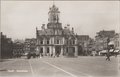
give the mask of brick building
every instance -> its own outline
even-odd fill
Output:
[[[24,47],[24,52],[26,53],[31,52],[35,52],[36,46],[36,39],[34,38],[27,38],[26,40],[25,38]]]
[[[24,53],[23,46],[24,48],[24,41],[22,40],[14,40],[13,45],[13,53],[14,57],[21,57]]]
[[[11,38],[9,38],[1,32],[1,34],[0,39],[1,37],[0,42],[0,48],[1,46],[0,54],[0,58],[10,58],[14,55],[12,54],[13,50],[13,43]]]

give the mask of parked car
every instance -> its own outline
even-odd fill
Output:
[[[91,54],[91,56],[97,56],[97,54],[98,56],[97,51],[92,51]]]
[[[28,54],[28,52],[24,53],[23,52],[22,56],[27,56]]]
[[[34,52],[30,52],[27,54],[27,58],[30,59],[31,57],[35,58],[36,57],[36,53]]]

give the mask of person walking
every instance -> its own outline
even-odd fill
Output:
[[[110,53],[109,50],[106,54],[106,60],[110,61]]]
[[[40,58],[40,50],[38,45],[36,48],[36,49],[35,53],[37,58]]]
[[[107,41],[107,51],[106,56],[106,60],[110,61],[110,51],[109,53],[110,49],[110,46],[108,45],[110,41],[110,38],[108,36]]]

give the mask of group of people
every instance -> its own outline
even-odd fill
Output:
[[[31,57],[36,58],[42,58],[43,56],[47,56],[55,58],[55,57],[59,57],[60,53],[61,52],[54,51],[54,52],[50,54],[51,53],[47,52],[45,54],[41,51],[38,49],[34,50],[36,51],[31,51],[27,54],[27,58],[30,59]]]
[[[22,55],[19,53],[14,53],[13,56],[13,58],[21,58]]]
[[[110,57],[111,55],[109,51],[106,53],[106,60],[110,61]]]

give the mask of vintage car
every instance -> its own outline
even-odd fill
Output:
[[[30,59],[31,57],[35,58],[36,57],[36,53],[34,52],[30,52],[27,54],[27,58]]]

